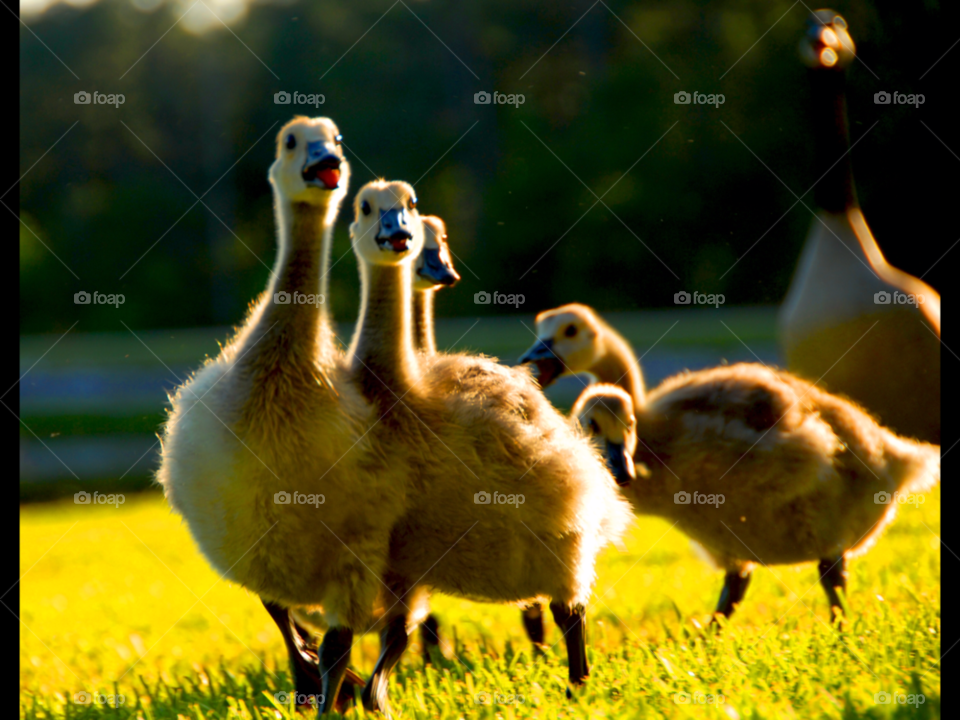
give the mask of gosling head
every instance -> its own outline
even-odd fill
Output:
[[[547,387],[558,377],[567,373],[578,373],[588,370],[599,359],[601,324],[598,318],[588,307],[578,304],[569,304],[538,314],[535,320],[538,341],[520,358],[519,363],[532,363],[537,367],[538,381],[542,387]]]
[[[333,121],[325,117],[309,118],[298,115],[278,132],[276,158],[269,171],[269,177],[277,192],[288,201],[318,205],[337,205],[346,193],[349,177],[349,166],[344,157],[341,143],[342,137]]]
[[[624,486],[636,479],[636,471],[633,459],[637,444],[636,424],[632,401],[629,395],[617,386],[604,384],[590,386],[580,395],[572,411],[572,415],[576,418],[583,428],[601,441],[608,465],[618,484]]]
[[[414,189],[409,184],[399,181],[390,182],[380,180],[369,183],[359,190],[355,200],[355,219],[350,228],[353,247],[359,259],[369,265],[397,265],[407,262],[412,262],[423,249],[424,239],[423,225],[416,209],[417,198]]]
[[[814,69],[832,69],[841,70],[847,67],[854,59],[856,51],[854,43],[848,31],[846,21],[841,15],[830,9],[822,9],[812,12],[807,20],[805,34],[800,43],[800,53],[805,64]]]
[[[453,265],[447,242],[446,226],[438,216],[421,216],[424,232],[424,246],[415,263],[414,290],[421,291],[431,290],[446,286],[453,286],[460,278]]]

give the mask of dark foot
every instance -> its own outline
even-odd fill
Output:
[[[839,618],[843,613],[843,609],[837,588],[842,590],[846,595],[846,581],[845,558],[841,556],[837,558],[829,558],[821,559],[818,566],[821,584],[826,592],[831,606],[831,614],[833,618]]]
[[[724,584],[718,604],[715,611],[715,615],[722,615],[729,618],[744,596],[750,581],[751,575],[749,571],[742,575],[740,571],[734,570],[726,572]]]
[[[381,652],[371,677],[364,689],[362,697],[364,708],[370,711],[380,710],[386,715],[390,715],[387,687],[388,678],[392,669],[401,657],[407,645],[406,618],[401,615],[390,620],[387,625],[381,633]]]
[[[435,648],[439,650],[440,641],[438,631],[438,621],[434,615],[429,614],[420,627],[423,659],[425,664],[429,664],[432,662],[431,653],[431,649]]]
[[[331,627],[325,635],[318,651],[318,671],[321,677],[322,701],[318,707],[318,715],[324,715],[335,709],[346,674],[347,675],[353,636],[352,630],[344,627]]]
[[[551,603],[550,608],[557,624],[563,633],[567,649],[568,659],[569,680],[571,685],[576,686],[582,685],[589,674],[588,664],[586,654],[586,638],[585,611],[583,607],[579,605],[572,608],[560,603]],[[572,692],[568,686],[567,693],[568,698],[572,698]]]
[[[533,657],[542,657],[544,654],[543,648],[545,635],[542,606],[538,603],[536,603],[522,611],[522,621],[527,635],[533,644]]]

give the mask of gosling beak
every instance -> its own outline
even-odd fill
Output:
[[[553,339],[549,338],[545,340],[539,340],[525,353],[521,357],[518,362],[522,364],[527,363],[533,363],[537,370],[537,380],[542,388],[546,388],[558,377],[563,374],[566,369],[561,359],[553,351]]]
[[[632,459],[625,449],[624,445],[607,441],[606,445],[607,463],[618,485],[623,486],[629,485],[636,477],[635,467]]]
[[[405,208],[398,209],[380,210],[380,217],[379,228],[376,238],[381,250],[392,250],[397,253],[408,251],[414,236],[409,228],[409,218]]]
[[[423,265],[417,271],[417,275],[438,285],[449,286],[453,286],[460,278],[459,274],[451,267],[440,258],[440,248],[426,249],[422,250],[423,258]]]
[[[340,169],[341,159],[327,149],[323,141],[308,142],[307,149],[307,157],[302,170],[302,178],[306,184],[316,186],[328,190],[332,190],[338,187],[341,173]]]

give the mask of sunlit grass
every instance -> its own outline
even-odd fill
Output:
[[[448,659],[441,667],[424,669],[416,634],[392,682],[393,707],[406,718],[501,717],[721,717],[729,719],[760,717],[939,717],[940,708],[940,488],[920,506],[902,505],[899,517],[868,555],[851,563],[849,586],[852,623],[840,634],[829,626],[827,605],[813,565],[756,570],[744,604],[720,636],[700,632],[716,601],[723,578],[696,557],[687,539],[663,521],[641,517],[630,535],[626,554],[612,549],[603,556],[595,596],[588,610],[591,679],[575,701],[565,700],[566,659],[561,641],[544,661],[532,662],[516,609],[435,597]],[[129,496],[120,508],[62,503],[24,506],[21,512],[21,716],[27,718],[276,718],[297,716],[272,695],[293,688],[280,635],[255,596],[218,578],[197,551],[184,526],[158,495]],[[352,663],[366,673],[372,668],[379,646],[372,634],[355,645]],[[924,694],[922,706],[875,704],[876,693]],[[125,696],[122,706],[74,704],[75,692]],[[479,705],[475,700],[479,693],[499,694],[511,704]],[[704,700],[724,696],[721,704],[676,703],[680,692]],[[559,642],[561,634],[548,622],[548,641]]]

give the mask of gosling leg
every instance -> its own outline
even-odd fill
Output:
[[[294,681],[294,695],[298,698],[312,695],[318,697],[323,694],[320,676],[317,667],[317,656],[309,647],[308,641],[304,638],[309,638],[309,634],[297,625],[286,607],[261,599],[265,608],[281,632],[288,654],[292,669]]]
[[[715,611],[715,615],[722,615],[729,618],[735,610],[736,606],[743,598],[750,581],[751,575],[749,569],[743,575],[741,570],[731,570],[726,573],[723,588]]]
[[[831,615],[833,619],[842,616],[843,610],[837,590],[838,587],[846,593],[846,576],[845,559],[842,555],[837,558],[829,558],[821,559],[818,566],[821,584],[826,592],[831,608]]]
[[[586,653],[586,639],[585,610],[581,604],[571,608],[562,603],[551,603],[550,608],[558,627],[562,630],[567,648],[568,660],[569,681],[572,686],[581,686],[589,674],[588,663]],[[569,686],[566,691],[568,699],[572,699],[573,695]]]
[[[534,658],[544,656],[543,648],[545,635],[542,606],[538,603],[535,603],[522,611],[522,621],[527,635],[533,645],[533,654]]]
[[[432,663],[431,652],[431,648],[439,648],[440,642],[438,631],[438,620],[433,614],[429,614],[420,627],[424,665]]]
[[[336,704],[348,667],[353,637],[353,630],[345,627],[331,627],[325,634],[318,651],[318,671],[321,678],[322,700],[318,705],[318,715],[324,715],[336,709]]]
[[[406,617],[401,615],[391,619],[381,633],[381,652],[371,677],[363,690],[362,699],[364,708],[371,711],[379,710],[389,717],[390,714],[387,683],[389,674],[402,655],[407,645]]]

